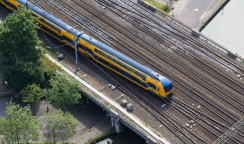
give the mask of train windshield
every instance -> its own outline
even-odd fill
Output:
[[[172,91],[172,82],[171,84],[165,87],[164,90],[165,88],[165,93],[168,93],[171,89]]]

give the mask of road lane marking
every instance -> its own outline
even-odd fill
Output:
[[[207,12],[205,12],[200,19],[201,20],[204,16],[206,13]]]

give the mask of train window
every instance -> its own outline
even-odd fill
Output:
[[[69,43],[73,44],[72,43],[74,42],[70,39],[69,38]]]
[[[99,58],[95,55],[94,57],[97,59]]]
[[[115,59],[114,61],[118,64],[120,64],[120,62],[119,61]]]
[[[143,76],[143,78],[142,76],[143,80],[146,80],[146,77]]]
[[[104,64],[107,65],[108,65],[108,62],[104,60]]]
[[[133,76],[131,76],[131,79],[135,81],[136,81],[136,78]]]
[[[131,68],[127,66],[126,65],[126,69],[131,70]]]
[[[94,51],[97,52],[98,51],[95,47]]]
[[[172,90],[173,86],[172,88],[172,82],[171,84],[165,87],[164,86],[165,93],[170,92],[168,91]]]
[[[137,81],[140,85],[141,83],[141,82],[138,78]]]
[[[119,71],[121,72],[119,73],[124,74],[124,71],[122,70]]]
[[[134,73],[135,73],[137,72],[133,69],[130,70]]]
[[[153,87],[156,91],[156,86],[154,85],[153,86]]]
[[[113,70],[114,68],[112,64],[111,63],[110,66]]]
[[[99,61],[103,63],[103,59],[101,58],[99,58]]]
[[[158,90],[159,92],[159,88],[158,86]]]
[[[147,87],[147,84],[145,83],[143,83],[144,87]]]
[[[89,49],[89,52],[92,53],[92,51],[93,50]]]
[[[119,68],[117,67],[115,67],[115,70],[119,72]]]
[[[151,87],[156,90],[156,86],[151,83],[150,82],[150,87]]]

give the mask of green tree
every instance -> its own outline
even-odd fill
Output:
[[[0,135],[4,135],[3,134],[4,127],[1,126],[5,125],[6,121],[7,120],[3,117],[0,117]]]
[[[50,103],[51,103],[53,107],[57,107],[57,106],[61,105],[61,110],[62,108],[62,104],[66,103],[69,104],[73,105],[79,103],[79,99],[81,99],[81,94],[79,94],[78,83],[73,79],[68,79],[65,75],[63,76],[58,75],[60,74],[54,73],[56,74],[52,76],[50,80],[50,84],[52,88],[48,92]]]
[[[168,13],[172,10],[171,9],[169,6],[165,5],[163,10]]]
[[[76,128],[76,123],[77,123],[74,118],[69,112],[65,112],[65,113],[61,110],[51,111],[44,116],[44,117],[47,121],[47,125],[50,131],[50,133],[53,137],[54,138],[54,142],[55,144],[58,135],[63,134],[64,138],[67,139],[73,136],[75,133],[74,129]]]
[[[41,63],[40,59],[43,55],[44,51],[35,47],[42,43],[38,40],[37,33],[38,25],[35,21],[36,18],[32,17],[32,12],[21,8],[8,16],[0,25],[0,62],[2,73],[2,80],[8,82],[8,85],[4,85],[9,88],[13,88],[14,92],[18,93],[28,84],[33,84],[31,83],[40,84],[44,79],[43,72],[41,68]]]
[[[40,85],[33,84],[31,85],[28,84],[26,88],[25,86],[24,90],[23,88],[20,93],[22,97],[24,103],[25,102],[31,102],[33,106],[34,110],[33,114],[34,112],[35,114],[35,107],[34,103],[39,101],[40,99],[46,95],[45,92],[45,90],[40,88]]]
[[[39,140],[39,129],[40,121],[35,119],[38,117],[33,116],[29,106],[24,107],[20,107],[20,105],[16,105],[10,101],[10,103],[7,103],[6,112],[6,117],[4,117],[0,118],[1,129],[1,134],[4,135],[4,139],[2,140],[6,143],[11,143],[18,142],[27,142],[30,140],[35,141]]]

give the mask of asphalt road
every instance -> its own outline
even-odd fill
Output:
[[[190,0],[184,9],[176,18],[183,22],[190,26],[190,27],[194,27],[197,23],[206,13],[205,13],[211,5],[215,0]]]

